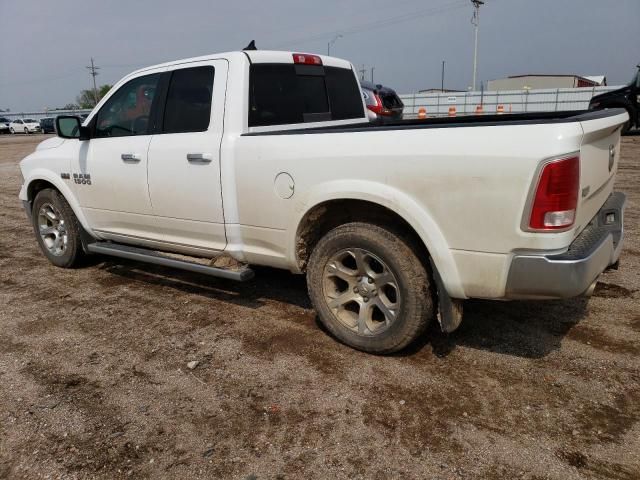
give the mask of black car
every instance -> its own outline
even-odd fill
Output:
[[[55,133],[55,122],[53,117],[46,117],[41,119],[40,120],[40,125],[43,133]]]
[[[10,133],[9,126],[11,122],[11,120],[7,118],[3,117],[0,117],[0,134],[6,134]]]
[[[625,87],[595,96],[590,100],[589,109],[622,108],[626,109],[627,113],[629,114],[630,120],[624,125],[622,133],[626,133],[633,127],[640,128],[640,65],[638,65],[638,69],[632,81]]]
[[[361,81],[360,83],[367,109],[367,113],[370,121],[381,122],[388,120],[398,120],[402,118],[404,104],[394,90],[385,86],[366,81]]]

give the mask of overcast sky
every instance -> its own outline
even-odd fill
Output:
[[[375,66],[374,79],[404,93],[440,86],[441,61],[446,60],[445,88],[466,89],[471,83],[473,55],[472,7],[469,0],[243,0],[234,2],[208,0],[113,0],[109,1],[77,0],[0,0],[0,108],[9,108],[14,112],[61,106],[74,101],[80,90],[91,86],[91,78],[86,68],[92,55],[100,68],[98,84],[113,83],[131,70],[160,62],[217,52],[241,49],[253,38],[259,48],[326,53],[327,43],[338,34],[343,34],[332,47],[332,54],[350,60],[358,68]],[[640,0],[487,0],[481,11],[478,79],[484,81],[505,76],[528,73],[553,73],[591,75],[606,74],[610,85],[628,83],[640,58]]]

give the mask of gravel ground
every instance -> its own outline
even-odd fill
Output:
[[[604,273],[593,298],[546,302],[467,302],[462,328],[448,336],[432,330],[424,340],[399,356],[377,357],[354,351],[336,342],[321,329],[308,301],[304,277],[260,268],[255,280],[244,285],[135,263],[95,257],[83,269],[65,270],[54,268],[41,255],[17,197],[21,181],[17,163],[42,137],[0,137],[0,478],[155,478],[296,479],[305,478],[522,479],[640,478],[640,136],[624,137],[617,188],[628,193],[626,242],[619,270]],[[188,362],[200,362],[191,370]]]

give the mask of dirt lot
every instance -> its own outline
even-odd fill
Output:
[[[468,302],[463,327],[449,337],[432,330],[421,344],[395,357],[377,357],[353,351],[330,338],[318,325],[307,298],[304,278],[261,268],[255,281],[241,285],[139,264],[95,258],[82,270],[61,270],[50,265],[40,253],[17,197],[21,180],[17,163],[43,136],[0,137],[0,478],[189,478],[298,479],[302,478],[517,479],[640,478],[640,136],[625,137],[617,188],[630,196],[626,216],[627,238],[620,269],[604,274],[593,298],[541,303]],[[192,359],[201,362],[193,371],[186,367]]]

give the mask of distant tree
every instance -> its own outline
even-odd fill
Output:
[[[72,103],[68,103],[61,109],[66,110],[75,110],[79,109],[79,105]]]
[[[84,109],[88,109],[92,108],[96,105],[96,101],[93,89],[86,89],[81,91],[79,95],[76,97],[76,101],[80,108]],[[105,84],[98,88],[98,101],[111,89],[111,85]]]
[[[100,86],[98,90],[99,98],[100,99],[101,99],[109,92],[112,87],[112,85],[105,84],[105,85]]]

